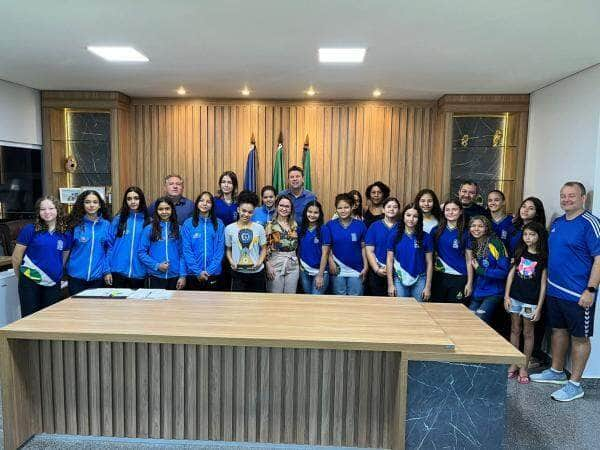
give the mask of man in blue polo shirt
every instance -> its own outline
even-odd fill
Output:
[[[171,199],[175,207],[177,218],[179,225],[182,225],[185,220],[193,215],[194,207],[194,202],[191,200],[183,196],[184,184],[183,179],[180,175],[172,174],[166,176],[164,179],[164,195]],[[154,200],[148,206],[148,211],[151,217],[154,212]]]
[[[548,320],[552,328],[552,366],[544,372],[530,376],[532,381],[565,385],[550,395],[553,399],[564,402],[583,397],[584,392],[581,386],[581,378],[591,351],[590,338],[593,332],[596,290],[600,282],[600,219],[585,210],[586,192],[585,187],[579,182],[566,182],[560,193],[560,204],[565,214],[554,221],[550,227],[547,292],[547,306]],[[569,340],[571,344],[571,377],[568,381],[564,370],[565,358],[569,345]]]
[[[278,195],[287,195],[291,197],[293,202],[295,214],[295,219],[298,224],[301,224],[303,211],[306,205],[312,201],[316,200],[316,195],[311,191],[304,189],[304,174],[303,169],[298,166],[291,166],[288,170],[288,189],[281,191]]]

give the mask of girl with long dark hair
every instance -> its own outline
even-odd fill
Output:
[[[539,321],[542,316],[542,309],[546,294],[548,247],[546,230],[542,225],[536,222],[530,222],[523,227],[521,240],[515,251],[514,262],[507,277],[504,299],[505,310],[511,314],[511,343],[519,350],[521,334],[523,334],[523,352],[526,358],[524,365],[519,368],[515,365],[511,365],[507,372],[510,379],[518,376],[519,384],[526,384],[530,382],[528,371],[529,361],[532,355],[535,341],[535,323]]]
[[[154,212],[151,223],[144,228],[138,252],[138,256],[145,266],[148,273],[149,287],[153,288],[174,290],[184,289],[186,282],[186,268],[182,253],[182,242],[174,204],[168,197],[160,197],[154,203]]]
[[[181,232],[182,236],[183,254],[187,270],[187,288],[191,290],[215,290],[217,286],[217,278],[221,273],[225,248],[224,239],[224,226],[222,221],[216,217],[214,196],[208,191],[204,191],[196,198],[193,216],[184,222]]]
[[[426,188],[419,191],[415,197],[414,202],[423,213],[423,230],[429,234],[433,228],[439,224],[442,218],[442,213],[439,200],[437,196],[433,190]]]
[[[431,295],[431,285],[433,266],[432,258],[433,246],[430,234],[423,231],[423,213],[416,203],[410,203],[402,210],[395,232],[389,236],[387,247],[387,266],[391,269],[387,271],[388,289],[388,295],[402,297],[412,297],[419,301],[428,301]]]
[[[519,208],[518,214],[513,223],[514,230],[509,242],[508,252],[512,256],[518,244],[521,240],[523,227],[528,223],[533,222],[539,223],[544,227],[546,227],[546,218],[545,209],[543,203],[539,198],[531,196],[523,200]]]
[[[108,218],[108,211],[104,199],[95,190],[86,190],[79,194],[68,220],[68,228],[72,241],[71,251],[67,264],[67,273],[69,277],[69,289],[70,295],[74,295],[86,289],[99,288],[105,285],[112,285],[112,278],[108,256],[111,244],[110,233],[111,224]]]
[[[328,258],[331,242],[331,238],[329,230],[324,224],[324,214],[322,206],[316,199],[307,204],[303,212],[299,235],[299,245],[298,252],[300,263],[300,279],[305,294],[324,294],[327,290],[329,282],[329,274],[327,268]]]
[[[128,187],[123,196],[121,209],[114,218],[111,225],[111,239],[112,245],[109,254],[109,262],[113,280],[113,286],[120,288],[127,288],[136,289],[144,287],[146,273],[146,269],[138,257],[138,249],[143,229],[150,220],[144,192],[137,186]]]

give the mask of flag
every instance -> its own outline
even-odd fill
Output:
[[[278,192],[280,192],[285,189],[284,163],[283,160],[283,144],[280,142],[278,145],[275,156],[273,171],[273,179],[272,184]]]
[[[251,144],[250,149],[248,155],[245,173],[244,178],[244,189],[249,191],[256,192],[257,183],[256,178],[257,173],[256,168],[256,148],[254,144]]]
[[[304,182],[304,188],[308,190],[312,190],[311,166],[311,158],[309,146],[305,145],[303,151],[303,160]]]

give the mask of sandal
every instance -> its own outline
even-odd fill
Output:
[[[527,375],[523,376],[519,375],[517,380],[519,384],[525,385],[530,383],[530,380],[529,375]]]
[[[507,377],[508,379],[512,379],[516,378],[518,373],[519,369],[515,369],[515,370],[507,372]]]

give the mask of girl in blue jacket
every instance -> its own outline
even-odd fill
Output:
[[[472,300],[469,309],[487,323],[490,323],[496,309],[502,302],[504,294],[506,280],[510,266],[510,262],[503,244],[493,231],[491,222],[485,216],[473,216],[469,223],[469,227],[471,242],[466,252],[467,264],[471,265],[475,273],[475,281]]]
[[[184,288],[186,283],[186,273],[185,262],[183,258],[182,243],[176,212],[172,201],[167,197],[159,197],[154,204],[154,212],[151,223],[145,227],[142,233],[138,254],[139,258],[147,269],[150,288],[175,290]]]
[[[120,212],[114,218],[111,225],[111,250],[109,256],[109,262],[113,280],[113,286],[120,288],[127,288],[136,289],[144,287],[146,271],[138,256],[138,249],[143,229],[150,221],[145,198],[143,191],[138,187],[132,186],[125,191]]]
[[[187,289],[194,290],[215,290],[217,286],[217,278],[221,273],[222,262],[224,254],[224,226],[222,221],[216,217],[214,197],[210,192],[206,191],[200,194],[196,200],[193,216],[185,221],[182,227],[183,254],[187,270]]]
[[[67,273],[69,277],[69,289],[70,295],[74,295],[84,290],[103,287],[105,283],[111,286],[112,282],[108,258],[108,253],[110,249],[110,223],[106,204],[100,195],[95,190],[86,190],[78,196],[70,215],[68,228],[72,245],[67,267]]]

